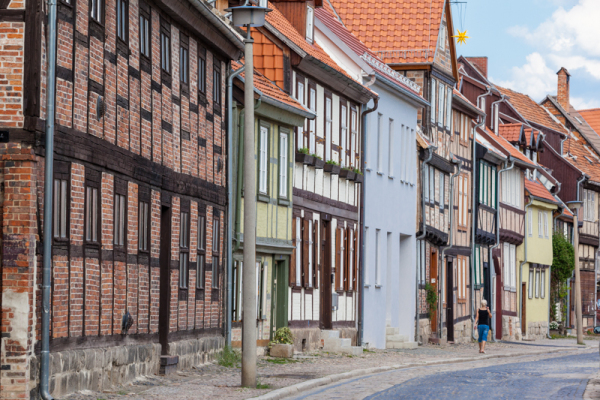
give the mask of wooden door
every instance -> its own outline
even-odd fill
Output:
[[[521,300],[522,306],[522,312],[521,325],[522,335],[525,336],[526,334],[527,319],[526,318],[526,304],[528,296],[527,290],[526,283],[523,283],[522,286]]]
[[[168,345],[169,341],[170,309],[170,301],[171,297],[170,282],[171,230],[171,208],[164,206],[161,209],[161,215],[160,238],[161,236],[159,261],[160,267],[159,326],[159,341],[161,345],[161,355],[169,355],[169,350]]]
[[[274,334],[278,329],[288,326],[287,293],[288,287],[287,283],[289,279],[287,275],[289,273],[288,260],[280,260],[275,262],[272,275],[272,301],[271,316],[272,320],[271,325],[271,335],[270,339],[272,340]]]
[[[320,329],[332,329],[332,285],[333,279],[331,261],[331,235],[330,222],[324,220],[321,225],[322,227],[322,231],[320,236],[321,240],[321,254],[323,255],[321,258],[321,279],[320,292],[321,302]]]
[[[430,283],[436,293],[438,293],[438,269],[437,250],[433,249],[431,250],[430,265]],[[431,332],[437,332],[437,312],[430,312],[431,326]]]
[[[502,338],[502,299],[503,293],[502,282],[501,278],[502,274],[497,274],[495,279],[496,283],[496,324],[495,329],[496,339],[501,340]],[[496,259],[493,261],[497,262]]]
[[[447,338],[448,341],[454,341],[454,302],[453,279],[453,262],[449,260],[447,263],[446,288],[446,316]]]

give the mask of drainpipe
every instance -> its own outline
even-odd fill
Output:
[[[233,160],[231,156],[233,153],[233,140],[232,135],[233,129],[233,116],[232,83],[233,79],[245,70],[245,65],[233,72],[230,65],[229,72],[227,79],[227,111],[228,115],[227,124],[227,187],[228,202],[227,223],[227,304],[226,309],[227,313],[226,320],[226,345],[231,347],[231,330],[232,322],[231,318],[232,302],[232,238],[233,234],[232,229],[232,215],[233,193],[231,185],[232,181],[232,168]]]
[[[46,113],[45,163],[43,241],[42,299],[42,322],[41,339],[42,343],[41,356],[40,387],[40,394],[43,400],[54,400],[49,391],[49,350],[50,318],[50,302],[52,259],[52,221],[53,199],[53,177],[54,143],[55,105],[56,81],[57,25],[57,0],[48,0],[48,38],[47,47],[48,51],[47,66],[47,81],[46,88],[47,92]]]
[[[497,215],[496,234],[496,244],[489,249],[490,256],[493,260],[492,254],[494,249],[498,247],[500,243],[500,230],[498,214],[499,210],[499,200],[497,195],[496,198],[496,211]],[[498,177],[497,182],[501,181],[500,180],[501,174],[510,170],[514,169],[514,161],[510,155],[507,162],[510,162],[510,166],[506,167],[498,172]],[[496,313],[496,309],[495,304],[493,308],[494,312],[492,314],[492,320],[493,328],[496,329],[496,318],[495,320]],[[497,342],[495,335],[492,335],[492,341]],[[496,297],[500,294],[496,293]]]
[[[527,230],[528,224],[528,209],[533,204],[533,199],[531,196],[529,201],[526,205],[524,211],[525,209],[525,219],[524,223],[525,227],[524,244],[524,260],[520,263],[519,270],[519,285],[517,289],[517,294],[519,298],[519,308],[518,310],[519,320],[521,327],[521,332],[523,331],[522,322],[522,305],[524,301],[522,291],[522,271],[523,267],[527,262],[527,244],[528,242],[527,238],[529,233]]]
[[[473,131],[472,157],[473,161],[472,176],[472,230],[471,257],[470,263],[471,267],[471,276],[474,276],[475,245],[476,227],[475,223],[476,209],[476,201],[477,197],[476,188],[476,173],[477,169],[476,146],[477,129],[485,125],[485,113],[481,119],[481,121],[475,127]],[[472,328],[473,327],[475,318],[474,313],[475,313],[474,304],[474,287],[473,282],[471,282],[470,289],[470,299]],[[488,88],[487,94],[479,96],[477,102],[479,105],[479,98],[488,95],[492,91]],[[476,341],[474,329],[471,329],[472,339]]]
[[[361,226],[360,247],[360,255],[361,277],[360,285],[363,285],[363,290],[359,290],[360,296],[360,306],[359,311],[360,315],[358,319],[359,323],[359,334],[358,343],[363,344],[364,334],[364,302],[365,254],[365,204],[366,200],[365,193],[366,182],[367,182],[365,170],[366,137],[367,127],[366,120],[366,116],[378,109],[379,98],[377,97],[373,99],[374,103],[373,107],[369,109],[366,104],[363,106],[363,110],[361,113],[361,129],[362,133],[361,142],[361,162],[362,160],[361,171],[364,178],[361,186],[360,221]]]
[[[491,117],[494,125],[494,132],[497,136],[498,134],[498,121],[495,119],[494,108],[495,105],[498,109],[498,114],[499,112],[499,104],[505,101],[507,95],[501,94],[501,99],[497,101],[492,103],[491,107],[492,115]]]
[[[461,170],[461,163],[457,158],[453,156],[452,159],[452,163],[456,165],[457,169],[456,173],[451,176],[450,181],[450,200],[449,204],[450,218],[450,230],[449,237],[448,246],[444,246],[441,253],[442,267],[441,276],[440,287],[444,284],[445,280],[444,280],[446,268],[444,267],[446,266],[444,262],[445,252],[453,247],[453,226],[454,218],[453,201],[454,197],[453,193],[454,185],[454,178],[460,174]],[[442,332],[442,319],[440,313],[439,323],[439,327],[440,337]],[[443,299],[444,298],[440,299],[439,310],[442,310],[443,306]],[[447,323],[448,326],[448,320]]]
[[[564,143],[570,136],[572,131],[568,130],[569,133],[568,134],[564,139],[562,139],[560,144],[561,154],[560,154],[562,157],[564,150]]]
[[[421,234],[415,238],[417,243],[426,236],[425,204],[425,198],[423,192],[423,185],[425,181],[425,166],[430,162],[437,147],[432,145],[427,149],[429,153],[427,157],[423,162],[422,166],[421,187],[421,214],[422,220],[421,225],[423,230]],[[419,341],[418,329],[419,331],[419,285],[421,276],[420,275],[421,269],[418,265],[418,271],[416,275],[416,313],[415,336],[415,340],[419,345],[423,344]]]
[[[550,305],[552,300],[551,297],[551,275],[552,265],[549,266],[548,281],[549,281],[547,294],[548,298],[548,321],[547,338],[551,340],[550,329],[550,320],[551,316],[550,312],[551,308]]]

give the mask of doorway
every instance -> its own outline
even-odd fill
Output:
[[[525,336],[526,334],[526,304],[527,294],[526,283],[522,283],[522,291],[521,296],[522,302],[521,300],[522,305],[521,316],[521,327],[522,335]]]
[[[438,267],[437,250],[432,248],[431,252],[430,263],[430,283],[434,291],[434,293],[438,293]],[[437,312],[430,312],[431,324],[431,329],[432,333],[437,332],[437,326],[438,320]]]
[[[170,274],[171,234],[171,208],[167,206],[161,206],[161,213],[160,240],[160,254],[159,258],[160,270],[159,325],[159,341],[161,345],[161,355],[169,355],[169,350],[168,345],[169,343],[170,307],[171,292],[170,287]]]
[[[272,278],[272,304],[271,317],[272,315],[270,340],[272,340],[275,332],[280,328],[288,326],[287,297],[289,274],[289,257],[285,257],[285,259],[276,261],[274,266]]]
[[[446,289],[446,317],[447,337],[447,341],[452,342],[454,341],[454,302],[453,279],[453,274],[454,270],[452,261],[448,259],[447,266]]]
[[[332,234],[330,225],[331,225],[330,221],[322,220],[321,243],[321,252],[322,256],[321,279],[320,291],[321,305],[320,329],[332,330],[332,283],[333,279],[331,263],[331,238]]]

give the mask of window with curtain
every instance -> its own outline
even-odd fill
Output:
[[[264,194],[268,194],[268,166],[269,162],[268,157],[268,152],[269,128],[262,126],[260,127],[259,150],[259,193]]]
[[[280,141],[279,164],[279,196],[283,198],[287,198],[288,196],[288,136],[287,132],[280,132]]]

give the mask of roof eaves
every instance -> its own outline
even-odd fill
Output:
[[[460,96],[454,93],[453,94],[453,100],[457,100],[458,102],[459,103],[468,108],[475,113],[481,116],[485,116],[486,114],[485,112],[474,105],[470,102],[464,99]]]
[[[382,82],[391,88],[399,92],[410,101],[422,107],[430,106],[430,104],[427,100],[402,86],[394,82],[389,79],[375,68],[374,72],[376,76],[377,81],[381,81]]]
[[[569,121],[576,128],[578,122],[574,120],[574,117],[570,113],[565,111],[564,109],[553,96],[548,96],[544,99],[548,99]],[[589,145],[593,147],[596,152],[600,154],[600,150],[586,135],[588,134],[583,132],[583,129],[577,129],[581,134]],[[587,126],[587,123],[584,118],[584,122]],[[588,125],[588,126],[593,132],[593,129]],[[579,125],[583,125],[581,122]]]
[[[282,33],[276,28],[266,21],[264,27],[270,32],[283,42],[301,57],[303,58],[309,55],[299,46]]]
[[[311,55],[307,55],[304,59],[314,64],[325,71],[336,76],[336,78],[346,82],[350,86],[365,96],[371,99],[377,98],[379,97],[376,93],[354,80],[350,77],[343,74],[326,63]]]

